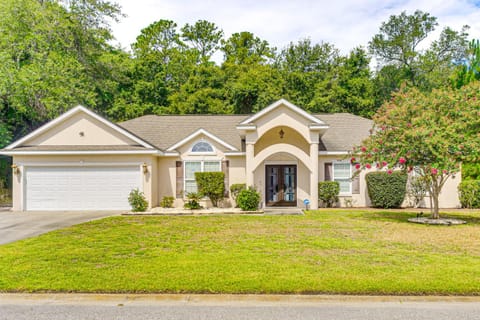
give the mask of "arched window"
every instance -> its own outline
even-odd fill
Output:
[[[214,152],[214,149],[212,145],[205,141],[202,141],[195,143],[192,148],[191,151],[195,153],[209,153]]]

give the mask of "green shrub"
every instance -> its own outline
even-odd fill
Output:
[[[11,194],[11,190],[6,187],[6,185],[5,178],[0,177],[0,205],[10,204],[12,203]]]
[[[338,197],[340,190],[340,186],[338,182],[336,181],[323,181],[318,183],[318,196],[319,200],[321,200],[325,206],[326,207],[331,207],[336,203],[338,202]]]
[[[161,201],[160,204],[161,207],[164,208],[172,208],[173,206],[174,201],[174,197],[172,196],[164,196]]]
[[[225,188],[224,183],[224,172],[196,172],[195,177],[197,184],[198,188],[198,192],[202,198],[205,196],[210,199],[214,207],[218,207],[218,202],[224,198],[224,192]]]
[[[134,212],[145,212],[148,207],[148,202],[145,197],[143,192],[139,191],[139,188],[131,190],[131,191],[128,198],[129,204],[131,205],[133,213]]]
[[[461,172],[462,176],[462,180],[480,180],[480,163],[462,163],[462,168]]]
[[[187,201],[184,205],[184,208],[193,210],[197,209],[201,209],[202,207],[199,202],[201,198],[201,196],[199,193],[191,192],[192,193],[187,193]]]
[[[408,176],[403,172],[399,171],[395,171],[390,174],[386,172],[372,172],[366,174],[366,178],[368,193],[373,207],[384,208],[396,208],[400,207],[405,198],[406,190],[406,185]]]
[[[238,194],[243,190],[246,189],[246,184],[244,183],[240,183],[242,184],[233,184],[230,186],[230,190],[232,197],[234,201],[237,201]]]
[[[252,211],[257,210],[260,202],[260,194],[252,187],[247,188],[249,189],[245,189],[241,191],[240,191],[237,197],[237,203],[240,208],[244,211]]]
[[[0,179],[3,180],[3,184],[4,182],[3,188],[11,190],[12,186],[12,168],[11,170],[12,161],[10,157],[0,155]],[[0,145],[2,144],[0,141]],[[1,137],[1,132],[0,135]]]
[[[462,181],[458,187],[459,196],[462,207],[467,208],[480,208],[480,180],[466,180]]]

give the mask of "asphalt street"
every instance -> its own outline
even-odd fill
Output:
[[[253,297],[247,300],[232,300],[224,301],[220,296],[216,302],[214,298],[207,301],[191,301],[185,300],[177,301],[151,298],[145,300],[111,299],[95,298],[78,301],[70,299],[64,300],[40,299],[10,299],[0,295],[0,320],[45,319],[54,320],[99,319],[132,320],[167,319],[171,320],[182,319],[204,320],[231,319],[267,320],[272,319],[313,319],[358,320],[362,319],[375,320],[379,319],[400,320],[425,320],[429,319],[438,320],[456,319],[469,320],[480,320],[480,301],[454,301],[450,300],[420,301],[404,301],[400,298],[396,301],[380,301],[374,298],[370,300],[368,298],[358,301],[354,299],[340,300],[325,300],[321,299],[306,301],[290,301],[284,298],[277,301],[265,301],[260,297],[258,301]]]

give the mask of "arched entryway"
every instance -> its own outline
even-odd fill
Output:
[[[264,205],[276,206],[280,205],[303,206],[303,200],[309,199],[312,209],[318,208],[318,174],[319,134],[329,127],[318,119],[299,108],[285,101],[281,100],[242,122],[237,128],[245,138],[246,182],[248,186],[253,186],[262,192]],[[287,154],[294,159],[295,163],[276,162],[270,163],[271,158],[281,154]],[[298,186],[300,182],[306,184],[301,195]]]

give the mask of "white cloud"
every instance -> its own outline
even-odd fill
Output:
[[[465,24],[470,25],[470,38],[480,38],[480,4],[476,0],[350,0],[346,1],[282,0],[247,1],[217,0],[196,1],[188,0],[113,0],[122,6],[122,11],[128,16],[119,23],[112,23],[113,34],[123,47],[129,49],[141,30],[153,22],[162,19],[174,20],[180,27],[187,23],[191,24],[198,20],[203,19],[216,23],[225,32],[226,38],[235,32],[249,31],[280,49],[284,47],[290,42],[295,42],[303,38],[311,38],[314,43],[325,41],[332,43],[344,53],[357,46],[366,46],[372,37],[378,30],[382,22],[387,21],[390,15],[396,15],[405,10],[408,14],[419,9],[437,17],[439,23],[438,32],[446,26],[459,30]]]

